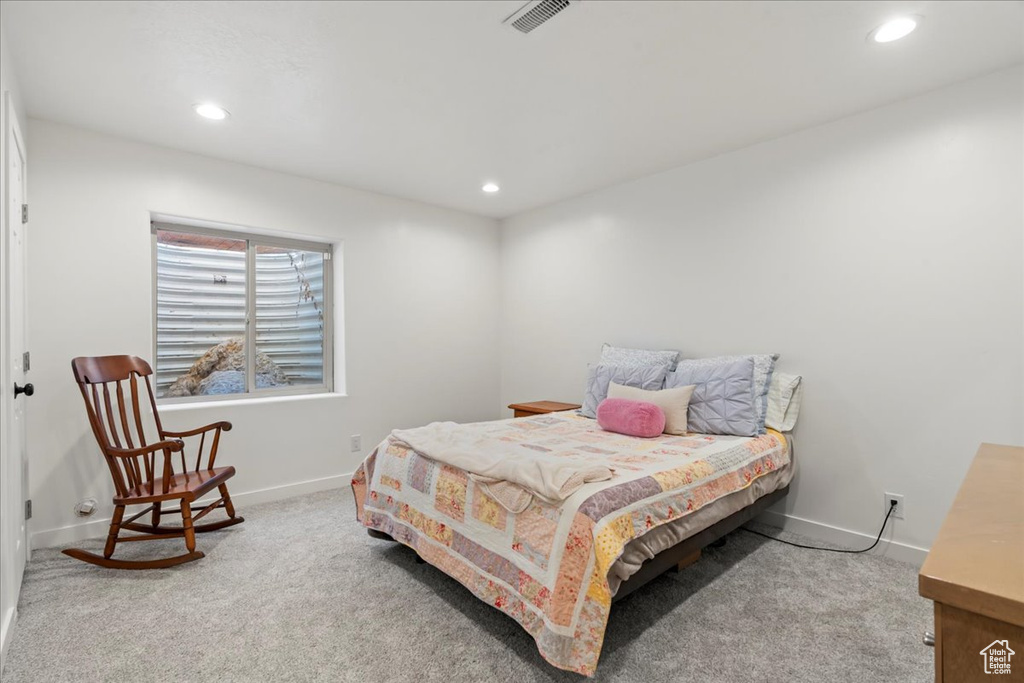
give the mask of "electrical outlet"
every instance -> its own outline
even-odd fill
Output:
[[[79,516],[84,517],[92,515],[97,510],[97,503],[96,499],[88,498],[89,499],[84,499],[75,505],[75,513]]]
[[[891,516],[892,518],[899,519],[904,519],[905,512],[904,505],[904,496],[900,494],[894,494],[886,492],[884,495],[884,510],[886,514],[891,506],[891,502],[896,502],[896,507]]]
[[[352,452],[357,452],[361,451],[361,435],[351,435],[351,448]]]

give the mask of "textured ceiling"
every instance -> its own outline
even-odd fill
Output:
[[[775,137],[1024,61],[1024,5],[1020,2],[812,2],[622,2],[584,0],[527,36],[500,24],[521,0],[429,2],[5,2],[0,10],[29,115],[207,155],[492,216],[501,217]],[[889,17],[907,13],[924,15],[922,27],[906,39],[884,46],[865,41],[866,34]],[[206,99],[223,104],[233,116],[220,124],[198,119],[190,105]],[[485,180],[498,181],[503,191],[491,196],[479,191]]]

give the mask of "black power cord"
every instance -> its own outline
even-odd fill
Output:
[[[830,552],[852,554],[858,554],[868,552],[877,546],[889,520],[898,503],[894,500],[890,502],[890,507],[886,515],[881,528],[873,544],[865,549],[855,550],[827,548],[806,545],[795,543],[777,538],[745,527],[740,527],[741,529],[750,533],[798,548]]]

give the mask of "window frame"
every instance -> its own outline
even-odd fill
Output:
[[[151,218],[152,310],[152,345],[154,372],[158,369],[158,357],[158,231],[166,231],[246,241],[246,313],[245,334],[246,362],[245,381],[246,391],[240,393],[194,396],[156,397],[159,405],[191,404],[231,400],[261,399],[277,397],[330,394],[334,392],[334,243],[282,237],[244,228],[218,228],[199,225],[188,218],[176,223],[174,218],[157,218]],[[256,388],[256,354],[248,351],[256,349],[256,246],[276,247],[323,253],[324,262],[323,270],[324,290],[323,382],[319,383],[280,388]]]

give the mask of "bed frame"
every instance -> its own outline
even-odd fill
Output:
[[[611,602],[617,602],[666,572],[685,568],[699,559],[703,548],[724,543],[724,537],[755,517],[786,496],[789,489],[788,485],[758,499],[751,504],[656,555],[643,563],[640,569],[628,579],[622,582]],[[367,529],[367,534],[374,538],[396,542],[389,534],[372,529]],[[426,562],[417,555],[417,563]]]

